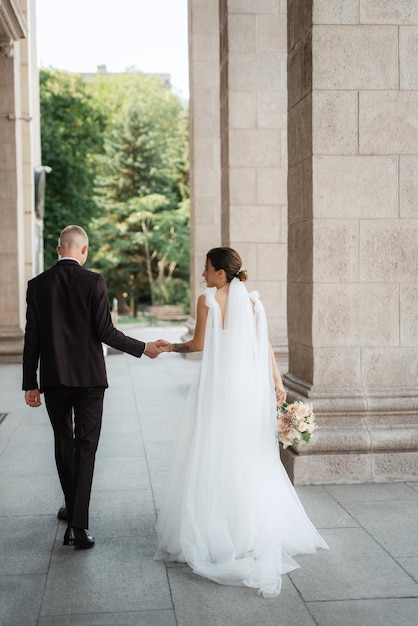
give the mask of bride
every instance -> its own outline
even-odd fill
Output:
[[[159,346],[165,352],[187,352],[203,351],[200,371],[190,390],[179,433],[166,501],[159,514],[157,525],[158,545],[154,558],[188,563],[195,573],[222,584],[254,587],[266,597],[275,597],[280,593],[282,575],[298,567],[293,557],[298,554],[314,553],[317,548],[329,548],[308,518],[280,460],[276,437],[276,405],[285,401],[286,394],[267,334],[267,320],[257,292],[248,293],[244,283],[247,273],[237,252],[231,248],[221,247],[208,251],[203,275],[208,286],[197,302],[196,326],[193,340],[177,345],[160,339]]]

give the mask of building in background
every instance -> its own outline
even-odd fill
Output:
[[[12,362],[21,359],[25,310],[25,292],[27,280],[43,269],[42,234],[42,184],[45,173],[42,168],[41,160],[38,76],[36,59],[35,18],[35,0],[6,0],[0,3],[0,262],[2,270],[0,278],[0,362]],[[36,206],[35,201],[35,177],[37,185]]]
[[[107,65],[97,65],[97,73],[82,73],[80,74],[86,82],[91,82],[96,81],[98,77],[102,77],[118,75],[120,74],[120,72],[116,73],[108,72],[106,66]],[[169,73],[165,73],[151,74],[138,71],[138,73],[144,74],[158,78],[166,89],[171,89],[171,77]],[[133,69],[131,70],[134,74],[138,70]]]

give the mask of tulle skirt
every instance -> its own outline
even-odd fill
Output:
[[[281,575],[299,567],[293,557],[298,554],[314,553],[316,549],[328,547],[307,516],[281,462],[275,435],[275,398],[264,351],[257,351],[257,339],[253,346],[246,335],[244,351],[236,348],[242,341],[242,327],[222,329],[219,319],[217,324],[215,307],[215,319],[209,319],[211,326],[205,340],[205,351],[200,369],[190,390],[180,428],[165,502],[159,514],[157,524],[158,546],[154,558],[187,563],[195,573],[221,584],[244,585],[255,588],[266,597],[278,596],[281,586]]]

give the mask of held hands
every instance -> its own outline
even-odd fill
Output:
[[[147,342],[145,351],[144,352],[145,355],[152,359],[156,358],[161,352],[161,350],[158,345],[158,342]]]
[[[162,352],[172,352],[172,348],[173,344],[165,340],[161,339],[156,342],[156,343],[161,351]]]
[[[42,403],[40,397],[40,393],[39,389],[35,389],[31,390],[26,390],[25,393],[25,400],[26,404],[32,407],[38,407],[42,405]]]
[[[173,344],[163,339],[160,339],[154,342],[147,342],[146,348],[144,354],[150,358],[154,358],[158,357],[161,352],[171,352]]]

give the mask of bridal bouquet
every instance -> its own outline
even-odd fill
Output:
[[[284,403],[278,408],[277,417],[277,435],[278,441],[282,443],[283,447],[286,448],[291,445],[296,445],[302,441],[309,443],[314,431],[317,427],[313,410],[312,405],[300,401],[296,401],[290,404]]]

